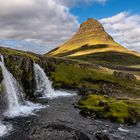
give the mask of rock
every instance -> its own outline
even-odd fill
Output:
[[[2,92],[2,79],[3,81],[2,69],[0,67],[0,95]]]
[[[126,79],[131,81],[135,81],[136,79],[136,77],[132,74],[120,72],[114,71],[114,73],[113,73],[115,77],[122,79]]]
[[[34,74],[33,60],[30,58],[22,56],[12,55],[5,55],[4,53],[4,56],[5,64],[8,69],[18,81],[22,86],[25,92],[27,97],[32,98],[34,98],[34,93],[36,84]]]
[[[110,140],[110,139],[107,135],[102,132],[98,132],[94,135],[96,135],[97,140]]]
[[[90,140],[90,138],[85,134],[84,133],[69,127],[58,123],[54,123],[46,124],[48,123],[43,123],[38,126],[34,127],[30,130],[29,136],[29,139],[27,140],[47,140],[45,139],[52,140]]]

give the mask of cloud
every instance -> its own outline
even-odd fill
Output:
[[[112,17],[101,19],[100,21],[104,26],[107,32],[111,34],[115,40],[129,49],[135,50],[140,52],[140,15],[134,14],[136,15],[132,15],[128,12],[122,12]]]
[[[69,8],[59,3],[54,0],[5,0],[1,2],[0,7],[0,39],[14,39],[27,41],[36,42],[34,43],[44,44],[48,46],[56,46],[61,43],[70,38],[75,31],[76,31],[79,26],[79,24],[77,20],[77,17],[73,15],[69,12]]]
[[[82,4],[86,4],[87,5],[93,3],[104,3],[108,1],[109,0],[54,0],[57,2],[61,4],[69,7],[78,6]]]

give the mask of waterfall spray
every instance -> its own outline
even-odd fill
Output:
[[[1,137],[5,135],[10,131],[11,131],[12,127],[11,125],[6,125],[2,124],[1,120],[0,123],[0,137]]]

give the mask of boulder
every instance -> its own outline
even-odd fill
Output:
[[[114,73],[113,73],[115,77],[122,79],[126,79],[131,81],[135,81],[136,79],[136,77],[132,74],[120,72],[114,71]]]

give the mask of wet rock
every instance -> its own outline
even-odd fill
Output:
[[[30,58],[22,56],[14,55],[5,55],[4,53],[4,56],[5,64],[8,69],[19,82],[22,86],[26,94],[26,95],[29,99],[33,99],[34,98],[35,84],[36,86],[34,75],[33,60]]]
[[[98,132],[94,135],[96,135],[97,140],[110,140],[110,139],[105,133],[101,132]]]
[[[90,140],[90,138],[85,134],[79,131],[74,129],[58,123],[51,123],[49,124],[43,123],[41,124],[39,125],[41,126],[37,126],[32,129],[29,135],[29,136],[28,140],[47,140],[45,139],[52,140]]]

